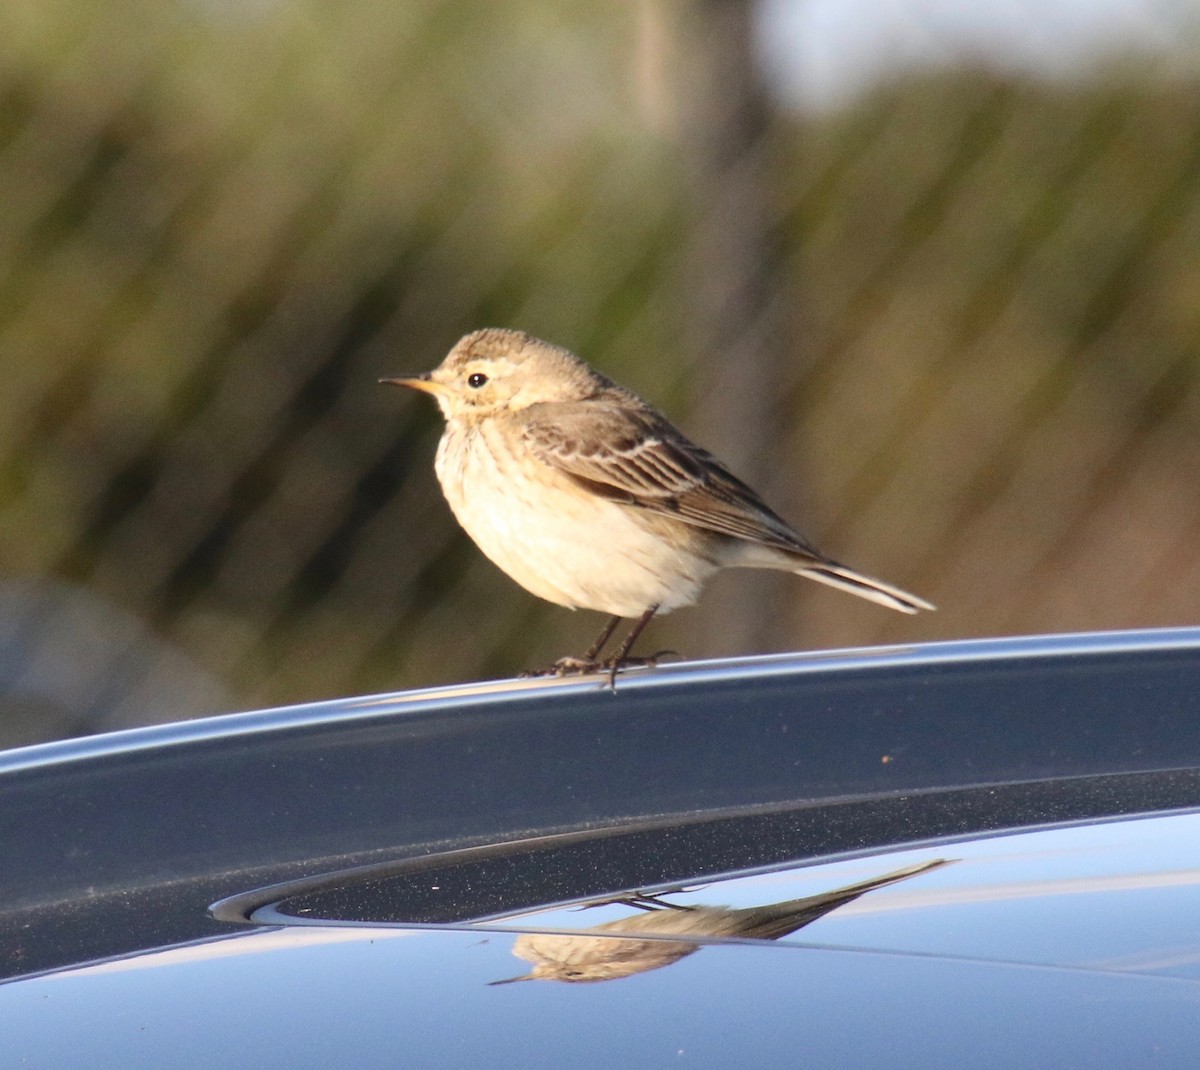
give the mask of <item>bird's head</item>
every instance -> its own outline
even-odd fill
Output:
[[[384,378],[379,382],[412,388],[434,395],[446,419],[477,419],[505,411],[517,411],[538,403],[579,401],[591,395],[608,382],[569,351],[518,331],[489,327],[466,335],[453,347],[443,362],[430,372]]]

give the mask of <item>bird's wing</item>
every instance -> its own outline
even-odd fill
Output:
[[[610,405],[601,400],[535,405],[524,411],[523,428],[526,441],[534,455],[593,493],[639,508],[666,515],[714,533],[761,542],[822,561],[826,559],[769,509],[752,489],[728,472],[719,462],[676,430],[661,414],[637,400],[622,395]]]

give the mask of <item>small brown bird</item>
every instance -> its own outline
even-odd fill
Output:
[[[437,475],[453,514],[485,555],[528,591],[562,607],[596,609],[613,617],[583,658],[561,658],[549,672],[564,673],[608,670],[611,685],[637,637],[654,615],[694,603],[705,581],[720,568],[767,568],[797,573],[905,613],[934,608],[929,602],[826,557],[791,528],[713,456],[690,441],[651,405],[597,372],[567,350],[514,330],[489,328],[464,336],[434,371],[379,380],[433,394],[447,422],[434,462]],[[597,660],[621,618],[637,618],[634,626],[613,657]]]
[[[569,934],[523,933],[515,939],[512,954],[532,964],[532,973],[489,983],[495,985],[527,980],[552,980],[573,983],[613,980],[671,965],[715,940],[732,939],[777,940],[796,931],[869,892],[908,879],[948,864],[946,859],[934,859],[813,896],[754,907],[680,906],[644,899],[628,900],[628,904],[646,911]]]

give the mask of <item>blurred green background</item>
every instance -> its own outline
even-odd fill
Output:
[[[1109,3],[1147,34],[1112,33],[1094,50],[1007,62],[1003,45],[956,47],[929,4],[887,5],[938,58],[887,65],[880,59],[824,97],[802,86],[818,37],[811,0],[630,0],[615,4],[166,0],[8,0],[0,23],[0,745],[236,709],[508,674],[585,648],[604,619],[544,605],[506,579],[457,531],[431,474],[439,421],[429,400],[376,386],[379,375],[432,368],[461,334],[484,325],[519,327],[568,347],[653,401],[754,485],[827,553],[936,601],[940,612],[910,619],[785,575],[724,574],[697,607],[656,622],[646,644],[703,656],[961,637],[1195,623],[1200,597],[1200,395],[1200,37],[1191,4]],[[1049,0],[1005,30],[1040,46],[1065,39]]]

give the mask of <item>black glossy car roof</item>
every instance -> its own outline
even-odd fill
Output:
[[[458,929],[335,925],[242,926],[228,934],[0,984],[0,1020],[11,1065],[154,1067],[530,1067],[960,1067],[1192,1067],[1200,1034],[1200,964],[1194,925],[1200,871],[1176,849],[1196,836],[1196,811],[936,843],[662,892],[632,901],[487,922]],[[697,931],[712,919],[777,915],[800,908],[801,916],[778,933],[728,928],[716,938]],[[663,918],[657,938],[613,927],[614,910],[634,921]],[[832,894],[829,910],[805,908]]]
[[[428,856],[475,850],[504,854],[505,845],[571,836],[605,860],[602,881],[585,866],[563,865],[554,877],[554,898],[581,897],[709,873],[1002,829],[1200,806],[1200,630],[985,641],[684,664],[621,677],[615,695],[594,679],[480,684],[215,718],[0,753],[0,838],[12,863],[0,870],[0,965],[10,978],[244,932],[235,920],[213,918],[207,907],[218,900],[265,903],[262,890],[281,882],[338,882],[376,867],[419,867]]]

